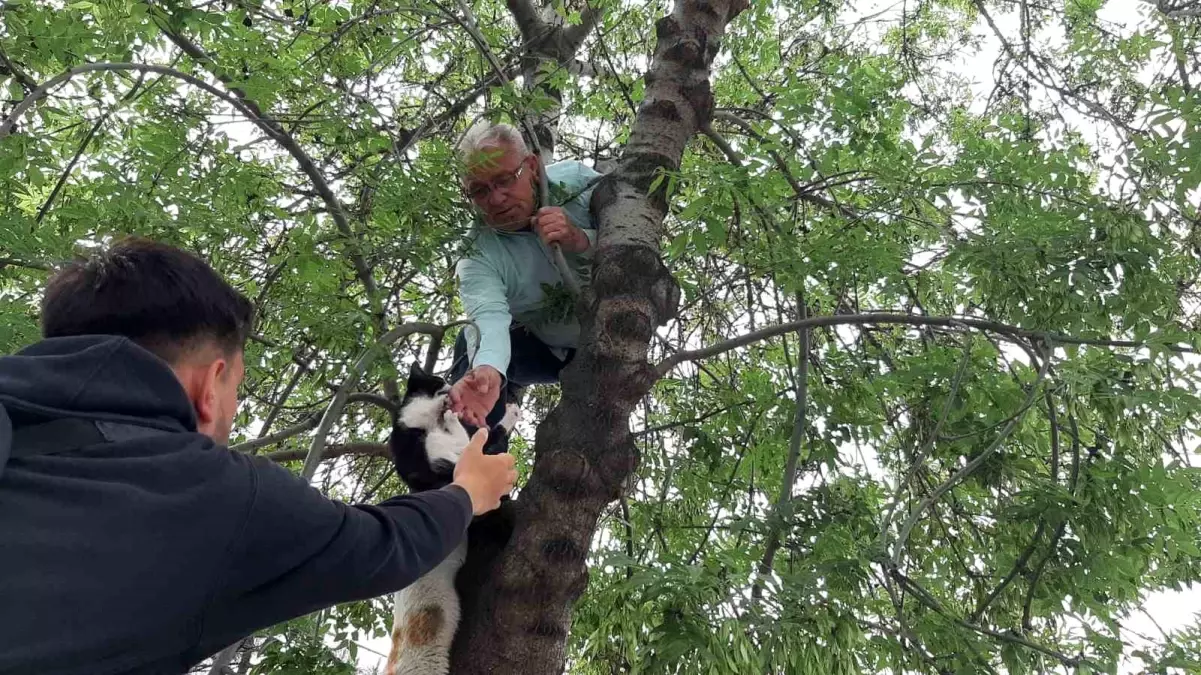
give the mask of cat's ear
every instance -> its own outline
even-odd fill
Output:
[[[428,388],[426,384],[428,376],[420,365],[415,361],[411,364],[406,385],[406,390],[403,399],[406,403],[411,397],[420,393],[425,393]]]
[[[446,385],[445,380],[435,375],[428,373],[416,361],[411,364],[406,395],[406,398],[415,394],[422,394],[432,396],[438,393]]]
[[[413,361],[410,367],[409,376],[410,380],[427,378],[429,376],[418,362]]]

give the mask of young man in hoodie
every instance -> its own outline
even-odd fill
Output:
[[[511,398],[525,385],[558,382],[559,374],[578,346],[580,327],[552,256],[551,246],[558,243],[573,274],[584,284],[590,279],[592,255],[597,233],[590,207],[592,192],[601,175],[578,161],[565,161],[542,167],[537,156],[530,153],[520,133],[510,125],[480,123],[467,132],[459,147],[459,159],[467,169],[461,185],[478,213],[468,252],[456,268],[463,308],[479,329],[464,328],[456,342],[451,395],[452,409],[466,421],[478,426],[496,424],[503,415],[506,390]],[[551,204],[539,204],[539,173],[546,170]]]
[[[471,441],[448,488],[390,499],[376,506],[350,506],[328,499],[288,471],[263,458],[232,452],[225,447],[234,417],[252,305],[198,259],[178,249],[144,240],[127,240],[86,263],[71,265],[48,282],[42,306],[43,341],[0,361],[0,674],[76,675],[182,673],[217,650],[261,628],[339,603],[373,597],[400,589],[433,568],[461,542],[471,518],[496,507],[516,479],[510,455],[482,456],[483,434]]]

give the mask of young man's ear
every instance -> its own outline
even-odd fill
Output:
[[[196,376],[198,387],[197,392],[192,401],[197,414],[198,430],[204,432],[217,424],[222,415],[220,395],[220,388],[223,378],[228,377],[230,365],[222,356],[206,365],[196,367]]]

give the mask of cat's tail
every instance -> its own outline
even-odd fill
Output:
[[[385,675],[447,675],[449,668],[449,656],[451,645],[460,617],[460,604],[455,588],[455,578],[466,557],[467,544],[465,540],[438,566],[409,586],[395,593],[394,623],[390,651],[386,664]]]

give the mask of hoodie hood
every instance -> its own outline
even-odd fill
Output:
[[[48,338],[13,355],[0,358],[0,465],[9,457],[12,429],[53,419],[69,417],[135,424],[171,431],[196,431],[195,412],[175,374],[164,361],[124,337],[100,335]]]

